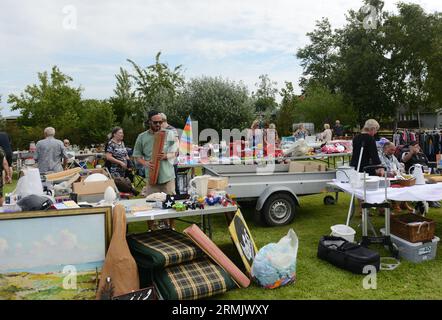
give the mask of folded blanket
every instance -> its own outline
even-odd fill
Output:
[[[194,260],[196,258],[203,256],[203,251],[188,238],[184,235],[171,229],[165,229],[145,233],[128,235],[127,240],[128,244],[133,255],[138,264],[146,268],[151,268],[166,267]]]
[[[223,293],[231,289],[236,288],[236,284],[232,280],[228,274],[220,267],[214,263],[207,257],[203,257],[183,264],[172,266],[162,270],[157,270],[155,273],[154,281],[162,297],[167,300],[194,300],[212,296],[218,294]]]

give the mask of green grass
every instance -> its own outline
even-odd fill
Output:
[[[291,225],[280,227],[264,227],[256,224],[252,216],[252,209],[242,209],[258,249],[271,242],[276,242],[287,233],[290,228],[294,229],[299,238],[299,249],[297,263],[297,281],[293,284],[273,290],[264,289],[253,283],[248,289],[237,289],[215,297],[217,299],[383,299],[442,299],[442,255],[439,251],[435,260],[418,264],[402,261],[400,266],[396,270],[390,271],[381,271],[377,277],[377,290],[364,290],[363,285],[364,275],[356,275],[340,269],[320,260],[316,257],[318,242],[321,236],[330,234],[330,226],[341,223],[345,223],[350,197],[340,194],[339,203],[333,206],[323,206],[323,195],[316,195],[301,198],[301,206],[298,210],[296,217]],[[213,238],[215,242],[236,264],[242,268],[242,263],[230,238],[223,215],[213,216],[214,233]],[[436,235],[442,237],[442,209],[430,209],[428,217],[437,221]],[[130,224],[129,232],[140,232],[145,230],[145,223]],[[383,226],[383,217],[374,216],[372,220],[378,230]],[[361,218],[355,217],[351,226],[357,230],[359,237],[361,233],[357,226]],[[383,248],[375,246],[371,247],[387,255]],[[182,223],[177,223],[178,229],[182,230],[186,225]]]
[[[442,299],[442,254],[440,249],[435,260],[415,264],[402,260],[400,265],[395,271],[381,271],[377,277],[377,290],[363,290],[363,282],[364,276],[346,272],[316,258],[318,242],[321,236],[330,233],[330,226],[341,223],[345,223],[350,197],[346,195],[340,194],[339,203],[333,206],[323,206],[323,195],[316,195],[301,198],[301,206],[297,211],[295,219],[291,225],[280,227],[264,227],[255,223],[252,214],[253,209],[243,208],[242,211],[247,221],[256,245],[260,248],[271,242],[276,242],[287,233],[290,228],[294,229],[299,238],[299,249],[297,263],[297,279],[296,283],[280,288],[271,290],[261,288],[253,283],[248,289],[236,289],[215,297],[217,299],[363,299]],[[239,267],[243,268],[240,258],[230,238],[223,215],[216,215],[211,218],[214,229],[213,240]],[[430,209],[428,217],[437,221],[436,235],[442,238],[442,209]],[[146,222],[129,224],[129,232],[142,232],[146,230]],[[378,230],[383,225],[383,217],[374,216],[372,220]],[[353,228],[357,230],[358,237],[361,233],[357,226],[360,221],[360,217],[355,217],[352,224]],[[177,222],[177,230],[183,230],[188,224]],[[16,185],[5,185],[4,193],[14,189]],[[385,254],[381,247],[372,247]],[[200,221],[194,217],[195,222]]]

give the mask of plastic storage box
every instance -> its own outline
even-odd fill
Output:
[[[411,262],[418,263],[425,261],[432,260],[435,258],[437,251],[437,246],[440,239],[436,235],[431,242],[424,242],[412,243],[408,241],[398,237],[394,235],[391,235],[391,239],[393,243],[397,245],[399,250],[399,257],[406,260]],[[384,234],[385,233],[384,229],[381,229],[381,233]]]

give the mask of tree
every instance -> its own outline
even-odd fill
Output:
[[[13,94],[9,95],[8,102],[12,105],[11,110],[19,110],[21,114],[18,119],[18,123],[29,140],[37,140],[42,137],[44,128],[50,126],[55,128],[58,136],[73,137],[77,136],[80,119],[77,111],[81,106],[81,88],[76,88],[71,85],[72,78],[60,71],[55,65],[51,71],[50,75],[46,72],[38,73],[39,84],[28,85],[23,92],[18,95]]]
[[[176,123],[179,128],[183,127],[187,116],[191,115],[192,120],[199,120],[199,130],[209,128],[215,129],[220,135],[223,129],[242,129],[248,127],[253,119],[253,104],[244,85],[219,78],[207,77],[193,79],[186,84],[182,93],[174,105],[177,116]]]
[[[380,120],[393,118],[399,108],[405,107],[410,111],[434,109],[441,106],[442,96],[440,88],[442,84],[442,32],[442,17],[441,13],[427,14],[419,5],[398,3],[399,14],[394,14],[383,11],[384,2],[380,0],[365,0],[364,5],[370,5],[369,12],[362,8],[358,11],[350,10],[347,15],[347,23],[342,28],[332,31],[327,19],[318,22],[315,31],[308,33],[311,43],[299,50],[297,54],[305,71],[300,83],[303,89],[314,83],[327,87],[332,92],[340,93],[355,108],[359,123],[372,116]],[[373,23],[367,26],[366,22],[369,17],[374,19]]]
[[[279,91],[274,87],[277,86],[277,82],[271,81],[267,74],[259,75],[260,82],[254,85],[259,89],[253,95],[255,102],[255,111],[257,112],[270,113],[275,110],[277,106],[276,99],[276,95]]]
[[[352,107],[346,103],[342,94],[329,92],[331,91],[327,87],[315,84],[311,84],[306,90],[304,99],[300,100],[297,106],[296,116],[295,119],[299,122],[309,122],[314,123],[317,131],[321,131],[325,122],[332,126],[336,120],[339,119],[344,126],[353,126],[357,121],[355,113]]]
[[[439,108],[442,101],[438,96],[441,90],[432,85],[438,83],[439,88],[442,81],[441,70],[441,63],[442,49],[440,44],[442,40],[441,32],[442,19],[440,14],[426,14],[419,5],[398,3],[399,14],[388,18],[385,23],[385,49],[389,55],[390,71],[388,79],[389,88],[393,94],[394,103],[411,111]]]
[[[135,82],[135,91],[143,107],[138,112],[139,117],[145,117],[148,111],[154,109],[169,114],[169,109],[176,99],[184,84],[184,78],[181,72],[182,66],[180,65],[176,66],[173,70],[169,68],[168,64],[160,62],[161,52],[158,52],[155,58],[155,64],[150,65],[143,69],[133,61],[129,59],[128,60],[134,68],[135,74],[129,75]]]
[[[116,122],[122,124],[124,117],[136,117],[137,110],[140,106],[136,97],[135,91],[132,88],[132,84],[130,76],[128,72],[124,69],[120,67],[120,72],[115,76],[117,80],[116,88],[114,90],[114,96],[109,99],[111,105],[116,118],[115,117]]]
[[[285,82],[285,88],[282,88],[280,94],[282,97],[281,103],[277,118],[277,128],[279,136],[288,136],[292,134],[292,126],[296,119],[296,114],[299,97],[294,93],[293,83],[289,82]]]
[[[111,131],[115,123],[115,116],[111,104],[107,102],[93,99],[88,99],[81,102],[82,107],[79,113],[79,117],[81,118],[80,125],[77,132],[79,133],[79,140],[72,138],[72,140],[82,145],[98,144],[107,142],[107,136]]]
[[[336,73],[337,66],[339,62],[338,60],[339,54],[338,50],[337,35],[332,31],[330,22],[326,17],[321,20],[316,22],[316,29],[312,32],[307,33],[311,43],[302,48],[297,51],[297,58],[301,60],[301,66],[304,68],[303,75],[300,80],[300,86],[305,89],[309,84],[310,81],[317,82],[327,86],[330,90],[334,90],[337,84]]]

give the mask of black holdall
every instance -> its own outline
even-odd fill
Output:
[[[317,255],[319,259],[326,261],[342,269],[358,274],[364,274],[364,267],[369,266],[374,266],[378,272],[380,269],[380,254],[374,251],[355,243],[349,242],[343,238],[331,236],[323,236],[320,240]],[[365,270],[365,274],[369,273],[369,269]]]

